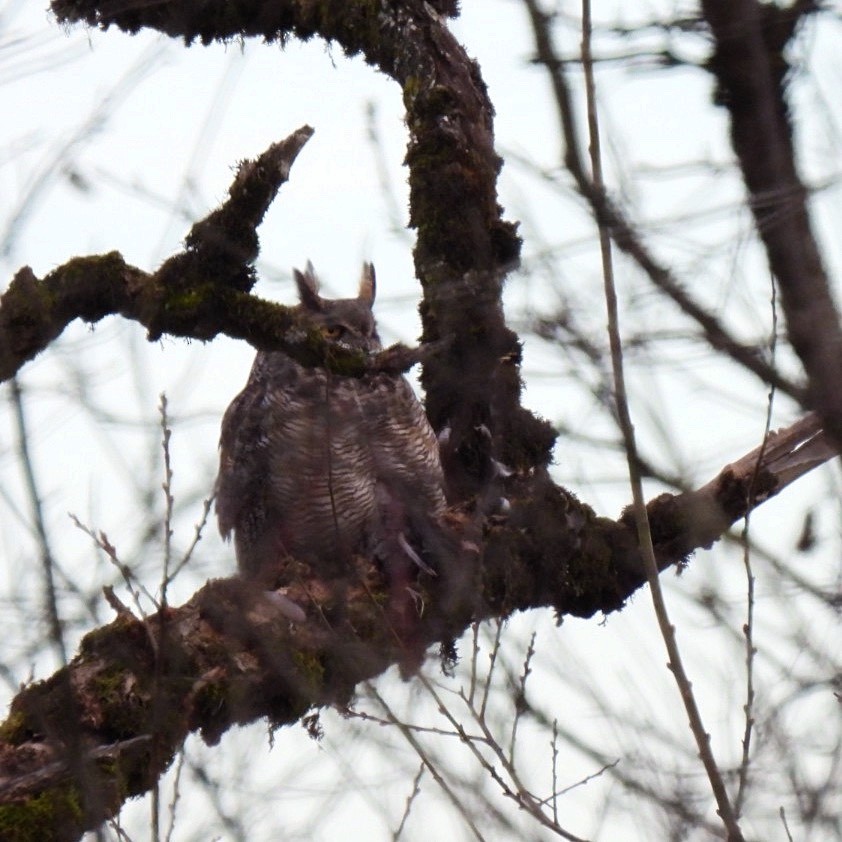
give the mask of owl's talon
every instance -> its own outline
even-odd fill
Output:
[[[504,479],[511,477],[514,473],[513,469],[496,460],[492,459],[492,464],[494,471],[494,476]]]
[[[418,591],[408,586],[405,589],[412,599],[417,613],[419,617],[423,617],[426,604],[422,594]]]
[[[264,591],[266,598],[270,602],[279,610],[281,614],[292,622],[302,624],[306,622],[307,616],[304,610],[295,602],[276,590],[277,591]]]
[[[430,566],[425,563],[407,541],[403,533],[399,533],[397,538],[399,546],[406,554],[422,571],[432,576],[437,576],[437,574]]]

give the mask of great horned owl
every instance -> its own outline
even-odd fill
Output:
[[[423,565],[424,537],[445,507],[438,443],[421,405],[404,377],[378,372],[358,378],[340,376],[320,368],[305,368],[281,352],[258,352],[246,386],[227,409],[222,423],[220,468],[216,487],[219,528],[225,538],[233,531],[240,574],[273,587],[288,555],[308,562],[322,575],[340,575],[354,552],[380,558],[390,579],[404,579],[413,564]],[[375,296],[375,274],[372,264],[364,264],[357,298],[336,300],[321,299],[311,263],[304,273],[294,271],[300,299],[299,310],[321,329],[324,338],[341,346],[372,352],[381,348],[372,309]]]

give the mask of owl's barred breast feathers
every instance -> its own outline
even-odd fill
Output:
[[[343,377],[319,368],[305,368],[281,352],[258,352],[246,386],[227,409],[222,423],[220,465],[216,488],[219,529],[226,538],[233,530],[240,573],[271,586],[289,555],[308,562],[325,575],[340,574],[354,553],[373,554],[390,566],[410,538],[423,541],[424,530],[444,511],[443,480],[436,437],[406,378],[378,372],[359,378]],[[327,341],[373,353],[381,348],[372,311],[376,288],[373,266],[364,264],[357,298],[332,300],[319,297],[317,278],[309,262],[305,273],[295,271],[301,310],[322,332]]]

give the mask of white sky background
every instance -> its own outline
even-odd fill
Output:
[[[362,259],[374,259],[378,273],[378,314],[384,341],[413,341],[419,332],[409,234],[392,228],[366,131],[365,104],[374,102],[395,204],[406,221],[405,135],[398,87],[363,64],[319,43],[185,48],[148,32],[133,39],[116,32],[61,31],[39,4],[10,1],[0,6],[0,93],[6,117],[0,135],[0,231],[4,278],[28,263],[39,277],[74,255],[119,250],[128,262],[151,270],[178,248],[190,224],[223,200],[235,165],[307,122],[316,128],[262,227],[259,294],[291,303],[290,269],[312,258],[329,294],[352,295]],[[59,564],[88,586],[113,580],[113,570],[66,517],[68,510],[106,533],[152,591],[160,576],[159,557],[134,551],[147,516],[138,510],[133,487],[160,473],[159,434],[154,425],[159,392],[167,392],[173,421],[177,547],[185,547],[213,480],[220,413],[245,381],[253,351],[224,337],[206,346],[166,338],[150,346],[138,328],[109,318],[92,332],[79,324],[22,373],[33,451],[48,523]],[[711,82],[701,71],[629,71],[614,65],[598,77],[608,172],[653,246],[705,302],[752,340],[771,331],[769,284],[732,169],[724,112],[710,107]],[[595,231],[579,201],[552,189],[515,160],[525,156],[558,175],[559,134],[544,72],[528,63],[533,48],[524,12],[515,0],[467,0],[454,30],[480,63],[497,111],[498,150],[507,158],[499,189],[509,218],[523,220],[524,270],[508,284],[508,313],[517,328],[531,312],[550,312],[566,299],[598,340],[604,325]],[[307,839],[386,839],[399,820],[418,762],[402,748],[371,752],[385,734],[365,724],[363,741],[350,740],[351,726],[327,716],[327,739],[317,746],[297,728],[279,732],[270,753],[261,727],[226,736],[220,748],[191,747],[226,781],[225,808],[240,815],[251,840],[276,839],[278,831],[325,810],[321,793],[346,780],[344,798]],[[539,677],[531,690],[553,717],[615,759],[621,742],[589,693],[604,695],[641,722],[668,719],[677,744],[693,754],[644,591],[608,622],[568,620],[560,630],[540,612],[515,619],[509,632],[518,641],[537,628]],[[692,482],[701,482],[760,442],[767,394],[757,383],[700,352],[700,343],[669,339],[629,358],[635,418],[643,452],[682,466]],[[704,712],[717,752],[731,760],[738,755],[743,683],[739,650],[688,598],[712,582],[721,587],[738,630],[745,587],[739,560],[720,551],[698,554],[681,580],[665,575]],[[832,269],[838,267],[839,112],[832,101],[840,79],[839,26],[828,22],[806,40],[812,76],[794,91],[810,120],[802,132],[805,168],[813,184],[827,185],[816,198],[817,222]],[[0,604],[25,603],[37,618],[42,589],[8,400],[0,410]],[[818,525],[822,553],[805,564],[804,574],[830,585],[838,571],[838,484],[834,469],[813,476],[757,512],[753,525],[763,544],[787,556],[794,545],[805,510],[822,496]],[[577,382],[570,358],[538,341],[528,342],[525,365],[528,405],[588,436],[614,435],[590,394]],[[603,448],[560,439],[555,478],[612,518],[628,501],[622,459]],[[620,808],[602,821],[593,808],[613,785],[601,779],[564,800],[565,824],[573,832],[602,839],[649,839],[648,813],[614,789]],[[45,628],[21,626],[20,609],[0,611],[0,632],[8,641],[4,664],[16,681],[48,676],[56,662],[34,649]],[[627,264],[618,258],[625,326],[631,334],[683,324]],[[185,600],[206,577],[233,573],[233,555],[210,526],[188,574],[172,586],[171,602]],[[794,602],[788,618],[779,613],[778,586],[766,569],[758,584],[758,647],[779,625],[809,614],[810,603]],[[433,815],[454,833],[459,821],[443,810],[428,779],[407,838],[428,838]],[[236,838],[203,805],[200,819],[185,805],[174,839]],[[599,17],[628,23],[651,16],[639,3],[603,2]],[[69,596],[63,601],[73,645],[94,623]],[[598,770],[598,762],[568,753],[563,786]],[[838,625],[816,613],[813,631],[830,652],[838,651]],[[409,686],[380,683],[398,708],[411,698],[415,716],[424,703]],[[536,736],[529,775],[546,776],[549,748]],[[145,838],[146,806],[125,812],[136,839]],[[87,410],[79,405],[76,370],[90,378]],[[782,397],[776,404],[775,424],[791,420],[794,410]],[[582,694],[558,679],[574,674],[590,677]],[[797,672],[804,663],[798,652],[776,652]],[[719,163],[721,174],[685,164]],[[110,620],[108,608],[98,605],[99,622]],[[385,822],[372,801],[389,809]],[[0,693],[11,699],[13,680]]]

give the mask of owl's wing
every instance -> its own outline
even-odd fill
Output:
[[[389,570],[412,569],[413,564],[428,572],[430,568],[419,554],[430,549],[428,536],[436,531],[435,525],[445,508],[444,484],[436,437],[428,422],[423,408],[405,378],[376,375],[367,381],[369,387],[364,394],[363,405],[376,476],[378,516],[372,543],[376,554]]]
[[[430,517],[440,515],[445,508],[444,481],[436,436],[429,424],[423,407],[406,378],[377,375],[371,379],[371,388],[366,397],[365,409],[378,478],[380,482],[392,487],[409,508]]]
[[[222,535],[227,538],[232,530],[239,525],[245,513],[261,509],[262,503],[266,456],[269,441],[265,427],[267,416],[265,409],[267,383],[261,378],[253,378],[232,402],[223,417],[220,441],[220,466],[216,484],[216,506],[219,528]]]

